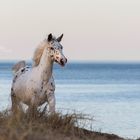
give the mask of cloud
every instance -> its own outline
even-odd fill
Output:
[[[12,52],[12,50],[8,48],[7,48],[4,46],[0,46],[0,53],[3,54],[1,53],[7,54],[11,54]]]

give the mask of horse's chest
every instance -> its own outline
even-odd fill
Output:
[[[30,104],[35,105],[41,105],[47,101],[47,95],[45,90],[40,86],[36,87],[31,87],[33,88],[26,90],[28,91],[23,94],[24,97],[20,96],[22,95],[20,94],[19,98],[21,98],[21,102],[22,100],[25,104],[30,105]]]
[[[34,96],[34,99],[36,103],[41,104],[45,102],[46,100],[47,102],[47,93],[46,95],[47,91],[47,83],[46,83],[42,81],[41,83],[38,83],[32,91],[32,95]]]
[[[42,104],[47,101],[47,94],[43,91],[39,93],[34,93],[34,100],[35,104],[41,105]]]

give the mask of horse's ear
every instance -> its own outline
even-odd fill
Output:
[[[61,36],[57,38],[57,41],[60,42],[62,40],[63,34]]]
[[[49,43],[51,41],[53,37],[51,33],[48,35],[48,39],[47,39]]]

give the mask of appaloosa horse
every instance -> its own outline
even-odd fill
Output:
[[[54,61],[64,67],[67,62],[67,60],[62,51],[63,48],[60,42],[63,36],[63,33],[60,37],[56,38],[50,34],[49,34],[47,39],[46,39],[39,45],[34,54],[34,55],[33,59],[34,63],[32,68],[27,67],[24,62],[20,62],[13,67],[14,75],[11,91],[12,111],[14,112],[18,110],[16,109],[20,109],[20,103],[24,103],[28,106],[29,110],[37,110],[37,108],[46,102],[48,102],[49,106],[49,111],[52,113],[56,112],[55,111],[55,97],[54,93],[55,89],[55,85],[54,80],[52,74]]]

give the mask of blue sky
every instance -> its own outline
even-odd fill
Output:
[[[62,45],[64,46],[64,53],[68,58],[69,60],[76,61],[140,61],[140,43],[139,39],[140,35],[140,0],[69,0],[71,1],[65,0],[13,0],[0,0],[0,60],[25,59],[31,59],[35,48],[50,32],[57,36],[64,32],[64,37],[62,41]]]

